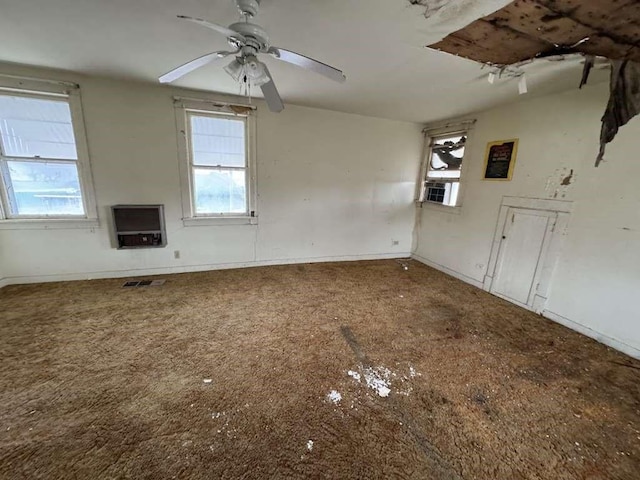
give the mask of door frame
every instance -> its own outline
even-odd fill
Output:
[[[487,272],[483,282],[483,290],[505,299],[524,308],[540,313],[544,310],[550,288],[553,275],[560,252],[574,202],[567,201],[521,197],[504,196],[501,205],[496,225]],[[526,210],[533,210],[546,212],[551,216],[557,215],[555,223],[551,231],[546,233],[534,279],[534,287],[531,291],[526,305],[492,292],[491,290],[498,263],[503,234],[508,217],[508,213],[511,208]]]

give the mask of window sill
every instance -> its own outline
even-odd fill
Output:
[[[218,226],[241,225],[256,225],[258,220],[257,217],[241,216],[236,217],[232,216],[222,217],[200,217],[184,218],[183,223],[185,227],[202,226]]]
[[[419,202],[417,204],[420,208],[433,211],[436,211],[449,214],[460,215],[462,208],[461,206],[448,206],[433,202],[425,201]]]
[[[98,219],[5,219],[0,221],[0,230],[12,230],[35,229],[72,229],[95,228],[100,226]]]

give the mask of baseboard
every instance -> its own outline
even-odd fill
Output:
[[[546,310],[542,310],[541,315],[572,330],[589,337],[599,342],[634,358],[640,359],[640,349],[627,344],[619,340],[610,337],[574,321],[553,312]],[[472,278],[460,273],[413,253],[411,257],[417,261],[443,272],[483,290],[483,282]]]
[[[621,341],[605,335],[556,313],[544,309],[541,315],[568,328],[584,335],[625,354],[637,359],[640,359],[640,349],[627,344]]]
[[[123,278],[156,275],[161,275],[216,270],[295,264],[357,261],[391,259],[408,258],[412,255],[406,251],[397,253],[371,254],[287,259],[278,259],[257,261],[194,265],[125,270],[119,270],[62,274],[8,277],[0,280],[0,288],[7,285],[54,282],[61,281],[72,281],[111,278]]]
[[[443,272],[447,274],[460,280],[482,289],[483,287],[483,281],[478,280],[444,266],[413,253],[410,257],[419,262]]]

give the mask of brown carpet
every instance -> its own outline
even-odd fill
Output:
[[[396,260],[270,267],[165,276],[165,286],[124,290],[121,279],[6,287],[0,291],[0,350],[2,354],[0,386],[0,477],[56,479],[87,478],[211,479],[222,478],[606,479],[640,479],[640,364],[587,338],[413,261],[406,272]]]

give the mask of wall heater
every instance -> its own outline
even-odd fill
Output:
[[[113,205],[112,210],[113,220],[116,243],[118,249],[144,248],[152,248],[165,247],[167,243],[166,236],[164,214],[164,205]]]

